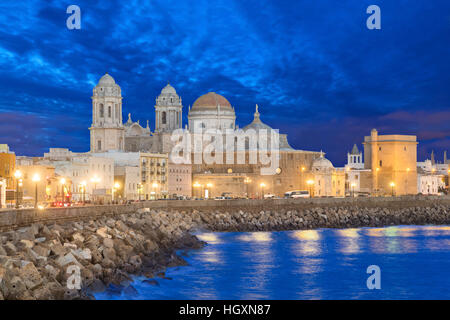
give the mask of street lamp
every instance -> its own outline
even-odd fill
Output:
[[[196,181],[193,185],[194,188],[199,188],[203,186],[197,182]],[[201,196],[202,198],[202,195]]]
[[[65,186],[66,180],[65,178],[61,178],[60,180],[61,186],[62,190],[61,188],[62,196],[62,202],[64,206],[65,203]]]
[[[159,185],[157,182],[153,182],[152,184],[153,192],[155,199],[156,200],[157,200],[158,194],[156,191]]]
[[[353,198],[354,196],[354,189],[356,186],[356,184],[355,183],[351,183],[351,194]]]
[[[213,188],[213,184],[211,183],[207,183],[206,185],[208,189],[208,196],[209,198],[209,193],[211,190],[211,197],[212,195],[212,190],[211,189]]]
[[[117,192],[120,187],[120,185],[117,181],[114,185],[113,189],[112,190],[112,200],[114,203],[115,198],[114,200],[114,193]]]
[[[312,187],[314,184],[314,180],[310,180],[312,179],[306,181],[306,182],[309,187],[310,195],[310,197],[313,197],[312,191]]]
[[[392,196],[394,196],[394,192],[395,184],[396,183],[392,182],[390,184],[392,192]]]
[[[249,198],[248,191],[248,186],[251,181],[251,179],[247,177],[244,179],[244,182],[246,186],[246,197]]]
[[[143,187],[142,183],[138,183],[138,200],[141,201],[141,195]]]
[[[20,170],[16,170],[14,174],[14,176],[16,180],[16,209],[20,208],[19,207],[19,182],[22,176],[22,174]]]
[[[260,182],[261,191],[262,199],[264,199],[264,190],[265,186],[266,186],[264,182],[262,182],[261,184]]]
[[[38,182],[40,181],[40,177],[37,173],[33,175],[32,180],[34,183],[35,181],[35,209],[37,208],[38,198]]]
[[[82,193],[82,200],[84,206],[85,203],[85,196],[86,188],[87,184],[86,181],[82,181],[81,183]]]

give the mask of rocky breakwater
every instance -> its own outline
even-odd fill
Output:
[[[205,244],[187,232],[202,219],[196,214],[185,215],[175,212],[169,213],[144,210],[134,214],[100,218],[95,220],[71,222],[50,225],[36,224],[18,230],[0,233],[0,299],[92,299],[92,292],[104,290],[109,285],[119,290],[135,290],[130,284],[130,274],[144,274],[148,279],[156,276],[164,277],[164,268],[187,263],[174,252],[179,249],[201,248]],[[157,284],[157,280],[149,280],[149,284]]]
[[[325,228],[347,228],[370,227],[381,227],[393,225],[425,225],[429,224],[440,225],[450,224],[450,205],[437,203],[433,205],[407,207],[407,202],[404,207],[400,206],[390,207],[375,207],[339,206],[300,208],[294,206],[282,208],[248,208],[240,210],[217,210],[210,212],[203,210],[199,212],[194,210],[195,215],[200,215],[203,228],[213,231],[274,231]]]

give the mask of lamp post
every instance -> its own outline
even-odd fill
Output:
[[[114,204],[115,199],[114,195],[116,191],[117,193],[118,189],[119,191],[120,185],[117,181],[114,185],[114,186],[112,190],[112,200]]]
[[[313,184],[314,186],[314,180],[310,179],[311,180],[307,180],[306,182],[309,187],[310,196],[311,198],[313,197],[312,188]]]
[[[246,186],[246,197],[249,198],[248,191],[248,186],[251,181],[251,179],[247,177],[244,179],[244,183]]]
[[[396,183],[392,182],[390,184],[392,192],[392,197],[394,197],[394,192],[395,184]]]
[[[264,199],[264,190],[265,186],[266,186],[264,182],[262,182],[261,184],[260,182],[261,192],[261,197],[262,195],[261,199]]]
[[[152,184],[153,192],[155,199],[153,200],[157,200],[158,196],[158,194],[157,189],[159,185],[157,182],[153,182]]]
[[[140,203],[141,200],[141,195],[143,186],[142,183],[138,183],[138,199]]]
[[[33,175],[32,180],[35,184],[35,204],[34,208],[36,209],[37,208],[38,200],[38,182],[40,181],[40,177],[37,173]]]
[[[84,206],[85,204],[85,196],[86,188],[87,184],[86,181],[82,181],[81,183],[82,193],[82,202]]]
[[[355,183],[351,183],[351,196],[354,197],[354,189],[356,185]]]
[[[15,206],[17,210],[19,207],[19,186],[20,180],[22,176],[22,174],[20,170],[16,170],[14,174],[14,176],[16,180],[16,204]]]
[[[64,207],[65,201],[65,185],[66,181],[65,178],[62,178],[60,179],[61,187],[62,201]]]
[[[206,185],[208,189],[208,197],[209,199],[209,195],[210,189],[211,191],[211,197],[212,195],[212,190],[211,190],[213,188],[213,184],[211,183],[207,183],[207,185]]]
[[[202,186],[197,182],[196,181],[193,185],[194,188],[198,188]]]

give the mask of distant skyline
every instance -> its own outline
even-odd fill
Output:
[[[237,123],[241,128],[252,121],[255,105],[259,104],[262,121],[288,135],[289,142],[296,149],[324,151],[335,166],[342,166],[355,142],[361,150],[364,137],[375,127],[381,134],[412,134],[418,137],[418,160],[424,160],[434,149],[436,161],[442,161],[444,150],[450,150],[450,2],[442,0],[415,2],[402,0],[386,1],[347,0],[339,2],[328,0],[307,1],[215,0],[178,1],[172,0],[130,1],[107,0],[97,1],[78,0],[74,2],[29,0],[25,2],[4,0],[0,4],[0,143],[7,143],[17,155],[41,156],[51,147],[65,147],[77,152],[89,152],[89,131],[92,109],[91,101],[92,89],[105,72],[110,73],[122,88],[124,120],[130,112],[133,119],[145,124],[147,119],[154,131],[154,102],[169,80],[183,100],[183,122],[187,123],[188,107],[200,96],[212,90],[224,95],[236,109]],[[382,30],[367,30],[366,25],[366,7],[375,3],[381,8]],[[81,9],[81,30],[67,30],[66,24],[68,4],[77,4]]]

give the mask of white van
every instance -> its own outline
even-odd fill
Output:
[[[285,193],[285,197],[288,198],[310,198],[310,194],[309,191],[301,190],[297,190],[295,191],[289,191]]]

